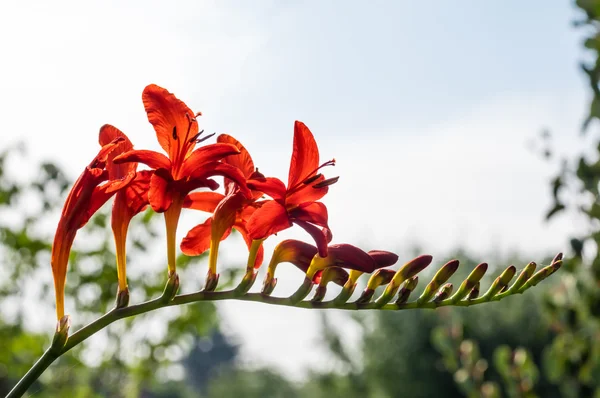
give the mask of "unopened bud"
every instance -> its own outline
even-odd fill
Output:
[[[377,269],[372,275],[369,280],[367,284],[367,288],[373,290],[380,286],[390,283],[393,278],[395,274],[395,271],[388,269]]]
[[[411,278],[404,282],[404,283],[398,294],[398,297],[395,304],[399,305],[403,304],[407,302],[412,292],[416,287],[418,283],[418,275],[416,275]]]
[[[309,294],[312,289],[313,283],[311,279],[307,277],[305,277],[305,278],[302,285],[298,288],[296,292],[289,297],[291,304],[295,304],[301,301]]]
[[[467,300],[473,300],[477,298],[478,298],[480,291],[480,282],[477,282],[473,288],[471,290],[468,295]]]
[[[435,295],[433,301],[433,302],[438,303],[448,298],[451,294],[453,289],[453,285],[450,283],[446,283]]]
[[[419,298],[417,299],[417,303],[422,304],[430,300],[436,293],[442,284],[446,282],[456,271],[459,265],[459,260],[452,260],[447,263],[438,270]]]
[[[456,292],[452,297],[453,302],[455,303],[461,300],[466,297],[473,288],[481,279],[485,274],[488,267],[488,263],[482,263],[477,265],[465,280],[461,284]]]
[[[500,276],[496,278],[492,284],[489,289],[481,298],[490,299],[500,292],[507,286],[510,281],[514,276],[516,272],[516,268],[512,265],[504,270]]]

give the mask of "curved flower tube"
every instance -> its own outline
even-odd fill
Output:
[[[108,157],[106,167],[110,180],[118,179],[135,172],[135,178],[124,188],[116,193],[112,209],[111,224],[115,241],[118,282],[118,305],[127,306],[128,292],[126,273],[126,240],[129,223],[134,216],[148,208],[148,191],[152,172],[147,170],[136,172],[138,162],[130,162],[116,165],[113,160],[116,156],[132,150],[133,146],[128,137],[121,131],[115,127],[107,124],[101,127],[99,134],[99,143],[103,146],[120,137],[121,141]]]
[[[109,155],[124,140],[121,136],[102,147],[97,155],[85,169],[73,186],[66,199],[56,231],[52,248],[51,261],[55,290],[57,319],[60,320],[64,315],[64,292],[68,261],[72,245],[78,229],[84,226],[95,212],[114,194],[119,190],[128,185],[135,176],[135,172],[129,172],[118,179],[110,180],[109,172],[105,169]]]

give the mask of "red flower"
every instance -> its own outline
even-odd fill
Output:
[[[256,239],[264,239],[290,227],[295,223],[307,231],[316,242],[320,256],[325,257],[327,253],[327,243],[331,241],[332,236],[328,226],[328,218],[327,209],[323,203],[317,202],[328,192],[328,186],[336,182],[338,178],[325,179],[323,175],[318,172],[322,167],[335,164],[335,159],[319,165],[319,153],[317,145],[311,132],[302,122],[296,121],[294,128],[294,143],[289,172],[287,188],[278,178],[259,178],[248,181],[248,186],[252,189],[266,193],[274,200],[261,201],[261,207],[255,211],[248,222],[248,231],[251,238]]]
[[[209,273],[216,274],[216,264],[218,252],[219,242],[227,238],[233,228],[240,232],[250,250],[252,246],[252,240],[247,233],[247,221],[256,209],[253,207],[254,201],[262,196],[261,192],[251,191],[251,197],[247,198],[240,190],[236,183],[226,178],[225,183],[225,195],[213,192],[195,192],[188,195],[184,200],[183,207],[214,213],[211,217],[188,232],[187,236],[183,239],[180,247],[183,253],[190,255],[200,255],[210,248]],[[223,133],[217,139],[217,143],[227,143],[233,145],[239,150],[239,154],[225,157],[222,162],[238,168],[247,180],[261,175],[255,169],[251,156],[244,146],[234,138]],[[264,253],[261,245],[257,251],[253,266],[257,268],[262,264]]]
[[[135,215],[145,210],[148,204],[148,191],[152,172],[145,170],[136,173],[134,179],[127,186],[116,193],[112,211],[111,223],[115,242],[119,288],[120,293],[127,290],[126,267],[126,240],[129,223]],[[135,173],[137,168],[137,162],[129,162],[121,164],[116,164],[112,161],[117,155],[133,150],[133,145],[127,136],[114,126],[105,125],[100,128],[99,139],[99,144],[103,146],[118,138],[122,140],[108,156],[106,167],[111,180],[122,178],[131,173]]]
[[[218,161],[229,155],[239,154],[238,149],[233,145],[225,143],[218,143],[204,146],[194,150],[195,145],[209,137],[199,138],[203,131],[199,131],[196,117],[201,114],[194,114],[187,105],[165,89],[153,84],[148,86],[143,90],[142,98],[149,122],[154,126],[159,144],[168,153],[168,157],[158,152],[147,150],[133,150],[114,158],[114,163],[137,162],[145,163],[155,170],[150,180],[148,199],[151,206],[156,212],[165,212],[167,235],[169,273],[175,273],[175,252],[176,230],[184,197],[195,188],[206,187],[215,190],[219,185],[209,177],[220,175],[236,182],[245,193],[249,195],[243,176],[238,168]]]
[[[51,261],[55,289],[57,318],[60,320],[64,315],[64,291],[68,261],[71,249],[77,230],[85,225],[94,213],[116,192],[127,185],[135,177],[135,172],[129,172],[114,180],[109,180],[109,173],[105,168],[109,156],[124,139],[118,138],[102,147],[97,155],[85,169],[73,186],[65,202],[57,228],[52,248]]]

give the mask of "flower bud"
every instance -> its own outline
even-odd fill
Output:
[[[451,294],[453,289],[453,285],[451,283],[447,283],[441,287],[439,291],[435,294],[433,301],[433,302],[438,303],[448,298]]]
[[[179,275],[175,272],[170,272],[165,288],[161,297],[164,302],[168,302],[172,300],[175,296],[179,288]]]
[[[121,290],[121,288],[118,288],[118,290],[116,298],[116,302],[115,307],[118,309],[127,307],[129,302],[129,291],[127,286],[124,290]]]
[[[461,300],[468,295],[473,288],[481,279],[485,274],[488,268],[488,263],[482,263],[477,265],[465,280],[461,284],[456,292],[452,298],[453,302],[455,303]]]
[[[396,304],[399,305],[403,304],[407,302],[412,292],[416,287],[418,283],[418,275],[416,275],[411,278],[405,281],[403,285],[398,294],[398,299],[396,300]]]
[[[458,268],[459,264],[459,260],[452,260],[447,263],[438,270],[419,298],[417,299],[417,303],[422,304],[430,300],[443,283],[444,283],[455,273]]]

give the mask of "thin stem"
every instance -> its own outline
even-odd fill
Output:
[[[145,313],[166,307],[206,301],[236,300],[258,302],[267,304],[310,309],[366,310],[370,309],[391,310],[420,309],[433,309],[446,306],[456,306],[465,307],[491,301],[498,301],[508,296],[507,292],[501,293],[491,297],[482,297],[471,300],[463,300],[456,302],[451,298],[438,302],[421,302],[414,301],[402,304],[386,304],[382,306],[376,302],[361,303],[355,302],[339,303],[334,300],[321,302],[309,301],[298,301],[298,293],[289,297],[274,297],[258,293],[246,293],[241,295],[235,289],[226,291],[203,291],[187,294],[178,295],[169,301],[161,297],[142,303],[123,308],[116,308],[72,334],[58,354],[47,350],[11,391],[6,398],[16,398],[21,397],[46,369],[50,365],[59,357],[117,320]],[[313,286],[306,283],[299,290],[304,297],[307,286]]]
[[[47,349],[44,353],[38,360],[8,394],[5,398],[17,398],[23,396],[27,390],[41,375],[58,357],[56,354],[51,352],[51,349]]]

